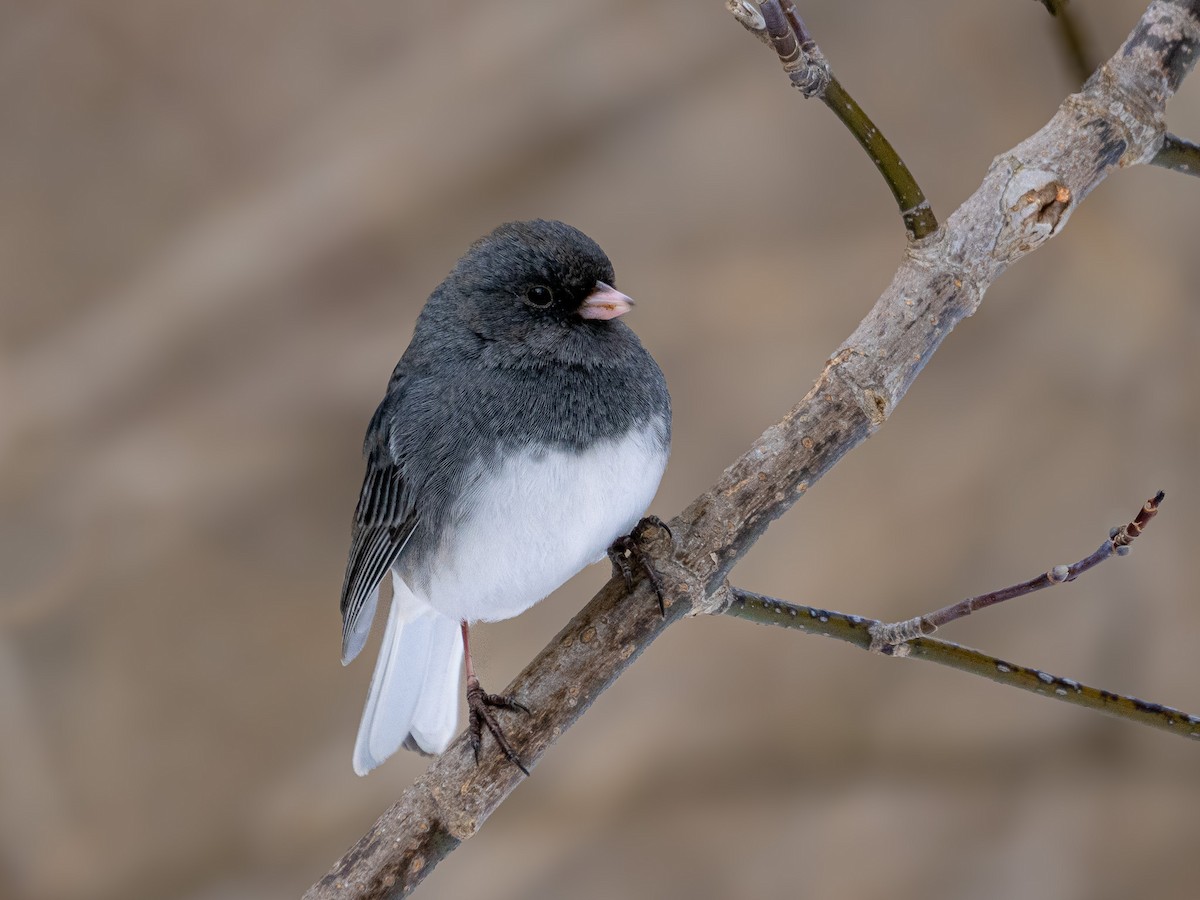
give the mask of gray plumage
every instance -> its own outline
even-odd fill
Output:
[[[371,419],[364,445],[367,470],[355,516],[351,549],[342,595],[344,663],[358,655],[370,629],[381,580],[390,569],[416,597],[447,615],[462,615],[455,604],[438,597],[432,583],[450,557],[450,542],[488,502],[489,486],[513,460],[572,459],[604,447],[621,452],[630,439],[645,451],[630,458],[659,466],[648,486],[651,495],[664,466],[670,435],[670,400],[661,370],[630,329],[621,320],[581,318],[580,306],[597,287],[615,281],[610,261],[592,240],[564,223],[538,220],[503,225],[474,244],[429,298],[418,319],[412,341],[395,368],[384,399]],[[606,543],[619,535],[599,535]],[[613,484],[617,504],[621,485]]]

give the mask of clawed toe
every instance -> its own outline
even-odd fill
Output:
[[[613,568],[613,577],[621,576],[628,590],[632,590],[635,582],[634,577],[634,558],[637,548],[636,540],[630,535],[626,535],[617,538],[608,549],[607,553]]]
[[[673,541],[674,537],[670,528],[658,516],[648,515],[640,520],[629,534],[616,539],[608,550],[608,555],[613,567],[614,576],[621,575],[628,589],[632,590],[636,582],[635,571],[639,568],[650,583],[656,594],[661,614],[666,618],[666,607],[663,584],[657,571],[649,562],[642,546],[651,530],[661,530],[666,532],[667,537]]]
[[[665,532],[667,537],[673,541],[674,537],[672,530],[665,522],[655,515],[649,514],[641,519],[635,526],[631,534],[635,541],[641,542],[646,536],[647,532],[654,530],[660,530]]]
[[[511,697],[484,692],[477,678],[473,676],[468,676],[466,697],[469,714],[469,739],[478,765],[482,743],[482,732],[485,724],[504,756],[528,777],[529,771],[512,748],[491,709],[505,709],[529,714],[529,709]]]

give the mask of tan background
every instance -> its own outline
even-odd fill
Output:
[[[353,776],[349,756],[371,662],[340,668],[337,598],[361,469],[358,441],[425,296],[470,240],[507,218],[558,216],[590,232],[614,258],[621,286],[641,302],[631,321],[666,370],[677,408],[674,456],[654,509],[673,515],[799,396],[888,280],[904,241],[889,195],[833,117],[788,89],[774,61],[712,0],[456,3],[111,0],[0,4],[0,897],[225,899],[295,897],[334,860],[425,765],[405,753],[366,780]],[[1200,747],[944,670],[868,656],[842,645],[721,619],[677,626],[592,709],[480,833],[428,878],[424,896],[509,898],[614,897],[1193,898],[1200,817]],[[1006,275],[933,361],[888,425],[781,520],[735,573],[740,585],[866,615],[898,618],[1080,558],[1159,486],[1169,493],[1161,520],[1134,553],[1075,584],[965,621],[947,636],[1050,671],[1200,712],[1200,477],[1198,181],[1142,168],[1105,182],[1054,243]],[[836,70],[897,143],[943,217],[975,186],[992,157],[1040,126],[1071,87],[1048,16],[1037,3],[878,2],[802,4]],[[502,686],[607,576],[596,566],[519,620],[478,629],[484,683]],[[1141,12],[1140,2],[1076,2],[1096,46],[1111,53]],[[1193,78],[1169,112],[1176,132],[1200,137],[1200,86]]]

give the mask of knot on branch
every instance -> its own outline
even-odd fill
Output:
[[[735,598],[728,580],[723,580],[716,590],[701,595],[698,602],[694,601],[692,610],[688,615],[716,615],[723,614],[732,604]]]
[[[809,58],[802,58],[802,63],[791,69],[785,66],[790,82],[807,98],[823,95],[830,82],[832,77],[831,69],[825,59],[815,60]]]
[[[894,623],[875,622],[869,629],[871,640],[868,651],[899,656],[907,655],[907,650],[904,646],[910,641],[935,631],[936,627],[928,625],[922,615],[911,619]]]
[[[1017,205],[1028,209],[1038,225],[1047,225],[1051,231],[1058,227],[1071,200],[1071,190],[1060,182],[1055,181],[1036,190],[1027,191]]]
[[[871,429],[876,429],[884,423],[894,407],[893,394],[880,382],[870,353],[857,347],[844,347],[826,362],[825,368],[813,389],[815,391],[827,390],[830,384],[836,381],[846,389],[842,393],[849,396],[867,420]]]
[[[1058,232],[1068,219],[1075,198],[1071,190],[1055,173],[1022,167],[1013,172],[1003,192],[1003,205],[1008,214],[997,240],[997,256],[1011,262],[1036,248]]]

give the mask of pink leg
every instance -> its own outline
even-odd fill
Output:
[[[469,625],[464,619],[461,626],[464,651],[466,678],[466,697],[469,714],[469,738],[478,764],[482,741],[482,728],[486,725],[506,758],[515,765],[528,777],[529,771],[509,744],[491,709],[496,708],[529,712],[525,706],[507,696],[488,694],[483,690],[474,672],[469,643]]]

